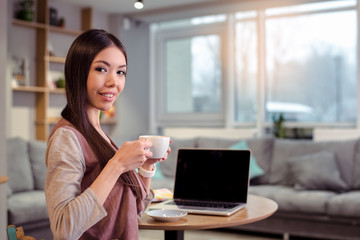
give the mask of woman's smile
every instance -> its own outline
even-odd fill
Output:
[[[116,94],[112,93],[99,93],[100,97],[101,95],[105,101],[107,101],[111,102],[115,100],[116,98]]]
[[[94,59],[91,65],[90,70],[87,81],[87,92],[88,110],[91,111],[95,110],[96,111],[100,110],[105,111],[110,109],[117,98],[120,94],[124,88],[125,84],[126,68],[126,60],[124,55],[122,51],[116,47],[112,46],[105,49],[98,53]]]

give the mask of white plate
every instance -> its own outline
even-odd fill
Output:
[[[183,217],[187,215],[187,212],[180,210],[152,210],[146,213],[152,217],[156,220],[161,221],[176,221]]]

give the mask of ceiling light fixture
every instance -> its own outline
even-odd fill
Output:
[[[137,9],[142,9],[144,6],[142,0],[138,0],[134,3],[134,7]]]

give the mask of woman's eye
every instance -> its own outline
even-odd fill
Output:
[[[96,69],[95,67],[95,70],[101,72],[105,72],[105,69],[101,67],[97,67]]]
[[[121,70],[120,70],[116,73],[122,76],[126,76],[126,72]]]

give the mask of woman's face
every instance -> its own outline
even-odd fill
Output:
[[[109,110],[112,106],[114,102],[120,94],[124,88],[125,84],[126,68],[126,60],[124,55],[122,51],[118,48],[114,46],[106,48],[97,54],[94,59],[91,65],[87,81],[87,98],[88,110],[100,110],[104,111]]]

